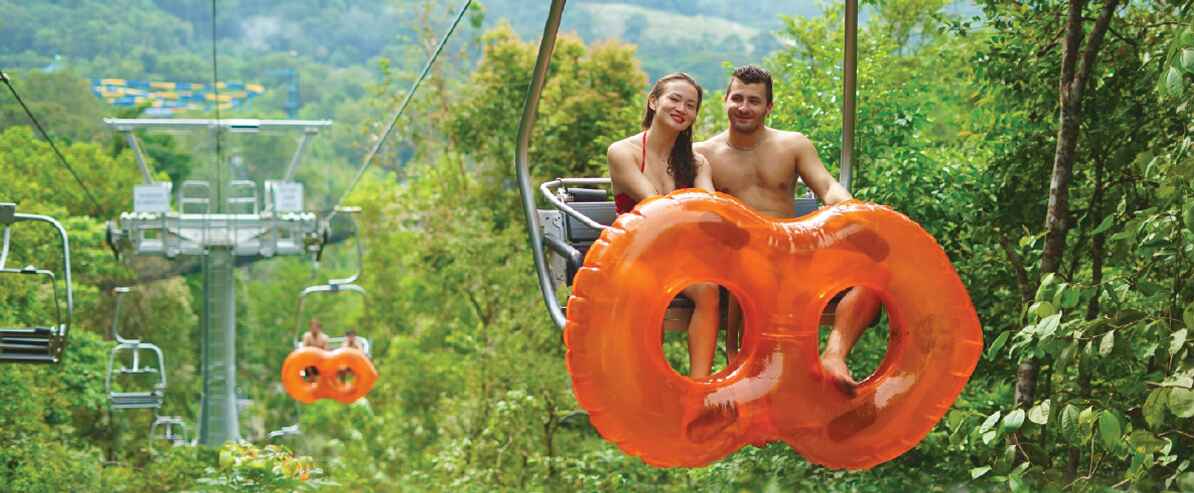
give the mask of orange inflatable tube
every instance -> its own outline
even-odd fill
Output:
[[[378,373],[368,358],[360,351],[354,348],[340,348],[333,351],[328,351],[314,347],[302,347],[292,352],[283,363],[281,377],[283,386],[290,396],[296,400],[305,403],[311,403],[319,399],[328,398],[347,404],[354,402],[368,393],[378,377]],[[312,382],[303,378],[303,370],[314,367],[319,373]],[[342,372],[351,372],[355,377],[350,381],[342,381],[340,377]]]
[[[746,445],[781,440],[812,462],[834,468],[865,469],[895,458],[914,447],[946,413],[971,375],[982,352],[982,331],[970,298],[943,250],[928,233],[908,218],[885,207],[853,201],[826,208],[798,219],[779,220],[760,216],[727,194],[683,190],[641,202],[632,213],[621,215],[591,248],[577,276],[567,307],[567,361],[575,395],[602,436],[651,465],[689,467],[709,464]],[[675,373],[664,359],[661,348],[661,323],[669,301],[685,287],[701,281],[723,285],[737,297],[744,314],[742,353],[732,367],[707,379],[693,380]],[[818,319],[834,294],[858,285],[878,294],[889,312],[890,337],[887,355],[874,373],[848,395],[823,374],[818,355]]]

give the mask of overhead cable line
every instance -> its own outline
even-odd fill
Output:
[[[222,203],[224,196],[222,174],[222,132],[220,124],[221,117],[220,112],[219,78],[218,71],[217,44],[217,0],[211,0],[211,54],[213,73],[213,87],[215,103],[215,115],[216,125],[215,146],[216,160],[215,164],[217,196]],[[223,210],[221,205],[218,210]]]
[[[428,74],[431,68],[471,4],[471,0],[466,0],[452,23],[427,61],[420,74],[406,94],[400,106],[391,119],[387,127],[381,136],[371,149],[365,158],[363,163],[336,204],[338,206],[344,201],[354,188],[361,178],[398,122],[422,82]],[[332,216],[336,214],[334,206]]]
[[[11,83],[9,79],[2,69],[0,69],[0,81],[3,81],[16,100],[25,112],[40,134],[48,143],[60,162],[69,172],[82,189],[95,208],[97,215],[102,209],[95,197],[81,179],[60,151],[54,141],[45,130],[39,121],[25,103]]]

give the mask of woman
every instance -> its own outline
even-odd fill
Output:
[[[666,194],[681,188],[698,188],[713,192],[711,168],[705,158],[692,150],[692,128],[701,105],[703,90],[693,78],[683,73],[673,73],[659,79],[649,93],[641,132],[611,144],[607,153],[617,213],[629,213],[638,202],[650,196]],[[688,326],[690,377],[701,378],[709,376],[716,344],[719,299],[717,286],[712,284],[693,284],[681,292],[694,302],[695,308]]]

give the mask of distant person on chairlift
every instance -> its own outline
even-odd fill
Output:
[[[765,69],[751,64],[736,68],[731,77],[725,95],[725,107],[730,128],[694,145],[694,150],[711,162],[713,183],[718,190],[732,195],[763,215],[788,218],[795,216],[795,187],[798,176],[825,205],[832,205],[852,198],[851,194],[826,170],[809,138],[799,132],[774,129],[766,126],[765,121],[772,109],[773,93],[771,76]],[[823,369],[849,394],[857,384],[844,361],[864,329],[874,320],[879,308],[879,297],[864,289],[851,289],[840,301],[835,311],[835,322],[821,358]],[[738,335],[742,326],[741,313],[737,303],[731,303],[727,348],[731,361],[735,358],[738,348]]]
[[[364,347],[360,340],[356,336],[356,331],[350,328],[345,335],[346,337],[342,347],[353,348],[358,350],[364,352]]]
[[[301,346],[306,347],[314,347],[327,350],[328,346],[328,337],[322,332],[320,322],[316,319],[311,319],[309,323],[309,331],[303,335]],[[304,379],[309,381],[318,377],[318,369],[313,366],[304,369]]]
[[[619,214],[630,212],[638,202],[650,196],[663,195],[681,188],[699,188],[713,192],[711,167],[704,157],[692,151],[692,129],[702,101],[702,89],[692,77],[683,73],[673,73],[660,78],[648,94],[641,132],[615,142],[608,147],[607,156],[616,209]],[[683,294],[694,302],[695,308],[688,327],[690,378],[706,378],[710,374],[718,327],[718,287],[712,284],[694,284],[683,290]]]
[[[353,348],[364,353],[364,347],[360,340],[356,336],[356,331],[350,328],[345,334],[345,339],[341,347],[344,348]],[[347,381],[352,371],[347,369],[343,369],[338,372],[337,376],[342,381]]]

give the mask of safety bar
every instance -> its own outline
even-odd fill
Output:
[[[316,293],[331,293],[350,292],[358,294],[362,300],[367,300],[365,288],[355,284],[342,284],[330,283],[328,284],[316,285],[305,288],[300,294],[296,311],[296,334],[295,341],[301,341],[301,335],[303,331],[303,319],[302,315],[304,302],[305,298]]]
[[[555,290],[547,267],[542,243],[539,239],[540,233],[529,169],[529,146],[537,115],[538,105],[557,37],[564,6],[566,0],[553,0],[550,6],[533,73],[526,95],[523,114],[520,122],[515,157],[518,185],[540,289],[553,322],[562,330],[566,321],[565,316],[556,298]]]
[[[576,210],[563,201],[555,194],[555,190],[561,186],[578,185],[609,185],[611,182],[610,178],[561,178],[546,182],[540,185],[539,189],[542,194],[553,206],[590,227],[597,230],[604,230],[607,226],[599,223]]]

